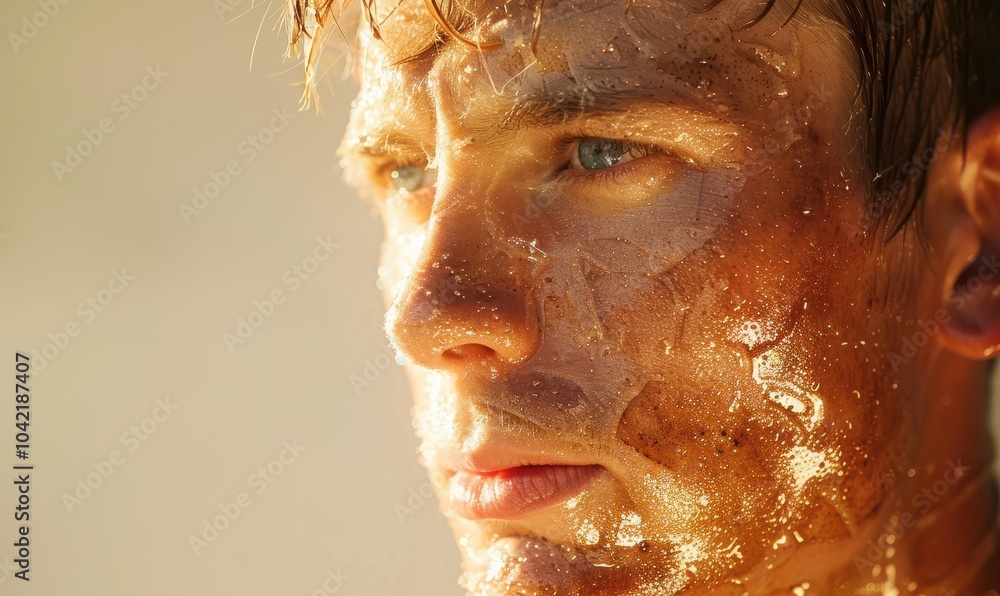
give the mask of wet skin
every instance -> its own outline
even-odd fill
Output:
[[[772,35],[788,12],[741,31],[757,4],[729,3],[703,14],[690,2],[609,2],[581,10],[569,2],[545,2],[535,37],[536,7],[532,2],[470,5],[466,18],[452,17],[465,36],[503,46],[483,52],[450,38],[423,54],[438,29],[420,1],[405,1],[397,7],[380,6],[382,42],[369,37],[359,55],[362,86],[341,151],[350,177],[379,206],[387,236],[379,273],[388,308],[387,328],[395,348],[407,359],[423,456],[466,563],[462,583],[470,593],[733,593],[846,592],[869,583],[906,589],[920,572],[887,554],[860,572],[855,557],[880,537],[911,483],[941,477],[945,460],[910,474],[923,451],[925,377],[919,372],[931,350],[889,365],[915,320],[932,320],[932,297],[887,303],[879,275],[887,266],[905,269],[913,253],[907,245],[867,242],[866,202],[850,108],[855,81],[847,38],[808,14]],[[511,519],[471,519],[453,506],[453,479],[461,469],[488,470],[532,464],[598,465],[600,470],[573,499]],[[923,276],[911,274],[919,295]]]

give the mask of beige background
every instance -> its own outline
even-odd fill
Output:
[[[15,0],[0,7],[3,129],[0,219],[0,377],[12,383],[15,349],[56,355],[32,379],[32,564],[30,585],[13,578],[13,395],[0,402],[0,594],[163,595],[457,594],[458,555],[436,504],[419,496],[426,480],[417,463],[404,377],[396,366],[387,366],[375,274],[379,227],[366,206],[341,184],[333,156],[353,90],[334,67],[322,89],[325,116],[297,112],[299,69],[282,59],[284,32],[274,30],[276,4],[251,7],[250,0],[185,0],[180,2],[49,0],[51,17],[35,1]],[[223,337],[277,288],[286,298],[243,343],[229,350]],[[240,170],[208,205],[186,223],[179,209],[233,159]],[[106,117],[114,127],[79,165],[59,179],[52,167]],[[245,492],[240,515],[197,555],[188,541]],[[320,237],[340,244],[295,290],[282,277],[312,254]],[[269,141],[250,163],[239,147],[252,134]],[[295,115],[284,130],[269,134],[274,108]],[[269,465],[280,473],[261,493],[255,470]],[[77,504],[66,503],[88,476],[98,487]],[[115,450],[122,454],[108,479],[93,474]],[[153,425],[155,401],[168,399],[177,409]],[[284,442],[298,442],[304,452],[279,464]],[[145,97],[123,120],[122,93]],[[170,74],[139,92],[148,67]],[[134,278],[123,290],[110,280],[122,269]],[[367,374],[374,380],[357,392],[350,378]],[[87,299],[106,302],[100,313],[88,314]],[[122,438],[135,425],[147,440]],[[348,578],[341,586],[324,580],[336,572]],[[68,324],[79,327],[75,337],[59,337]],[[249,57],[263,19],[252,72]],[[11,33],[25,37],[14,49]],[[42,27],[24,29],[33,17]]]

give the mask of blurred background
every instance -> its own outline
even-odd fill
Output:
[[[251,4],[250,0],[141,1],[16,0],[0,7],[3,130],[0,217],[0,372],[12,381],[15,350],[33,353],[30,463],[34,464],[31,508],[31,583],[15,579],[12,465],[14,461],[13,396],[3,397],[0,546],[0,594],[165,595],[457,594],[458,552],[417,462],[404,377],[389,357],[382,327],[383,307],[375,283],[380,227],[367,205],[344,186],[333,154],[343,130],[355,83],[342,80],[344,61],[330,69],[319,89],[325,114],[299,110],[301,67],[283,59],[286,32],[275,27],[281,2]]]
[[[250,0],[147,1],[9,0],[0,7],[0,23],[7,45],[0,52],[4,76],[0,238],[0,375],[14,376],[15,350],[32,354],[30,448],[27,461],[14,460],[13,406],[1,408],[3,463],[32,463],[30,584],[14,578],[15,492],[9,468],[0,479],[0,594],[169,595],[457,594],[458,553],[417,460],[405,380],[389,353],[382,329],[382,303],[374,283],[380,228],[369,207],[344,186],[333,153],[343,131],[355,83],[343,79],[343,61],[331,68],[318,88],[325,114],[298,111],[301,71],[296,61],[282,61],[286,33],[276,27],[280,2],[252,5]]]

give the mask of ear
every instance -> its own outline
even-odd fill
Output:
[[[961,137],[954,138],[943,159],[928,172],[926,201],[923,216],[924,227],[930,247],[942,309],[942,343],[945,348],[969,359],[987,359],[1000,351],[1000,109],[995,109],[981,117],[969,126],[964,145]]]

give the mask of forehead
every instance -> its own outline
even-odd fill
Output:
[[[761,1],[727,0],[707,11],[704,0],[611,0],[598,3],[561,0],[513,0],[490,3],[478,0],[441,4],[449,25],[472,44],[445,34],[423,0],[399,0],[380,4],[372,16],[379,34],[368,34],[363,41],[362,86],[347,144],[376,129],[418,127],[416,115],[441,114],[443,105],[465,126],[518,126],[518,109],[534,103],[562,109],[564,115],[595,111],[607,105],[641,101],[714,116],[720,121],[764,130],[778,117],[821,96],[825,109],[843,114],[826,132],[843,134],[842,125],[850,108],[854,76],[849,67],[849,41],[842,29],[803,10],[790,23],[785,23],[796,3],[779,0],[766,18],[750,27],[745,26],[761,14]],[[559,117],[559,110],[548,109],[549,115]],[[429,128],[422,137],[434,138]]]
[[[529,0],[441,2],[445,21],[465,38],[491,49],[484,50],[443,35],[425,0],[397,0],[380,6],[372,17],[382,39],[368,44],[366,56],[389,64],[418,63],[428,70],[432,64],[469,67],[490,66],[495,85],[501,87],[513,78],[530,72],[552,84],[569,81],[581,86],[612,78],[623,79],[645,75],[674,76],[694,87],[711,88],[732,81],[744,85],[773,83],[773,74],[789,80],[801,74],[803,32],[826,50],[835,46],[836,36],[816,32],[829,27],[803,27],[804,18],[782,26],[796,3],[778,1],[762,21],[751,27],[746,26],[762,15],[761,1],[727,0],[707,11],[704,0],[612,0],[599,3],[558,0]],[[768,68],[758,77],[750,69],[733,69],[748,61]],[[641,80],[623,80],[621,84],[639,86]],[[813,18],[815,25],[830,25]]]

